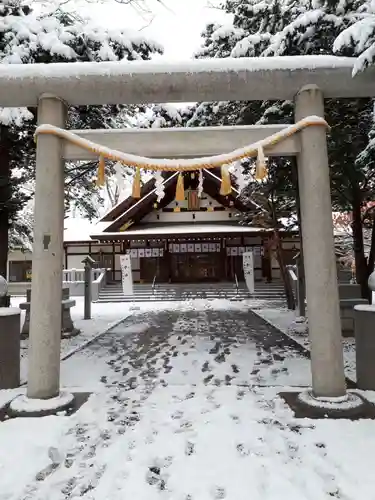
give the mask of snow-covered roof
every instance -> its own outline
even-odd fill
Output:
[[[144,196],[129,206],[125,208],[124,204],[125,204],[128,199],[131,198],[131,193],[120,201],[109,210],[104,215],[100,220],[101,221],[107,220],[108,216],[115,213],[120,208],[124,205],[124,211],[118,215],[114,222],[124,215],[129,209],[138,206],[153,195],[156,194],[158,188],[154,187],[151,191],[147,192]],[[175,172],[169,177],[164,180],[162,184],[164,186],[170,183],[172,179],[178,177],[178,172]],[[150,180],[154,177],[151,176],[149,180]]]
[[[64,242],[84,242],[91,241],[90,233],[95,232],[101,232],[105,230],[109,223],[105,222],[91,222],[87,219],[81,218],[69,218],[64,221]]]
[[[375,96],[374,78],[375,68],[371,67],[353,79],[352,74],[356,59],[331,56],[283,56],[281,57],[204,59],[181,62],[170,62],[160,59],[155,61],[87,62],[40,64],[12,64],[0,65],[0,106],[7,107],[36,106],[41,94],[47,93],[59,96],[71,105],[77,105],[154,102],[185,102],[227,100],[241,100],[292,99],[305,84],[317,84],[327,97],[368,97]]]
[[[195,235],[204,234],[240,234],[266,231],[264,228],[229,224],[171,224],[166,226],[155,224],[152,226],[131,230],[127,230],[123,232],[106,232],[101,234],[98,232],[91,235],[92,239],[100,238],[103,239],[115,239],[120,237],[133,238],[141,238],[153,235],[170,236]]]

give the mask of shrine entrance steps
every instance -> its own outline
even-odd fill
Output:
[[[239,283],[238,290],[234,283],[199,283],[195,284],[163,283],[156,284],[154,288],[149,284],[134,284],[134,294],[127,296],[123,294],[121,283],[108,284],[101,290],[98,302],[106,303],[119,302],[178,301],[197,299],[204,299],[208,300],[223,299],[235,301],[250,300],[259,301],[260,308],[263,302],[270,302],[275,306],[285,306],[285,300],[283,287],[281,281],[276,281],[271,283],[262,283],[260,282],[255,284],[255,293],[251,296],[247,289],[245,283]]]

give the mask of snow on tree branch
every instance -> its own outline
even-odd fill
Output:
[[[0,56],[2,64],[24,64],[40,62],[111,61],[148,59],[152,53],[162,53],[162,47],[156,42],[151,40],[137,31],[122,29],[105,29],[92,22],[77,19],[70,14],[64,13],[41,15],[34,13],[27,7],[7,7],[3,2],[0,6]],[[31,112],[23,109],[9,111],[0,109],[0,123],[7,125],[13,124],[20,126],[25,119],[30,119]]]

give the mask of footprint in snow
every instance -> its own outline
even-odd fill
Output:
[[[214,377],[214,375],[212,374],[210,375],[209,375],[203,379],[204,384],[207,385]]]
[[[226,493],[225,488],[221,487],[215,487],[214,492],[213,490],[212,498],[216,500],[220,500],[226,498]]]
[[[172,419],[180,419],[182,418],[184,414],[183,411],[179,410],[176,411],[171,415]]]
[[[209,362],[207,361],[205,361],[202,366],[201,371],[204,372],[211,371],[210,367],[209,366]]]
[[[236,446],[237,452],[238,452],[240,456],[246,456],[250,455],[250,450],[243,444],[241,443]]]
[[[189,456],[193,454],[194,454],[195,450],[195,444],[191,442],[188,441],[186,444],[185,449],[185,455]]]
[[[155,466],[151,466],[150,468],[149,466],[146,476],[146,481],[149,485],[158,487],[158,489],[163,490],[161,491],[165,490],[166,486],[165,480],[161,477],[161,471],[160,467]]]

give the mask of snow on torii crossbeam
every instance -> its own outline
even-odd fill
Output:
[[[242,147],[222,154],[189,159],[182,158],[160,159],[147,157],[143,155],[136,155],[106,147],[100,144],[88,140],[71,131],[48,124],[41,125],[36,129],[35,138],[41,135],[48,135],[57,137],[97,155],[99,161],[98,166],[97,184],[102,187],[105,183],[105,160],[115,161],[127,167],[131,166],[136,168],[133,185],[133,198],[141,198],[141,178],[140,169],[156,172],[169,171],[176,171],[180,172],[177,184],[176,201],[184,201],[184,189],[183,172],[200,170],[220,167],[222,182],[220,193],[224,196],[231,194],[232,190],[230,176],[228,168],[232,163],[237,165],[236,171],[242,166],[237,163],[243,159],[256,157],[256,179],[261,180],[266,177],[267,171],[265,152],[268,148],[280,143],[284,140],[297,134],[308,127],[324,126],[322,127],[329,128],[324,118],[317,116],[309,116],[265,138]]]
[[[241,147],[249,143],[257,142],[285,129],[287,125],[244,125],[240,126],[179,127],[147,129],[134,129],[130,128],[118,129],[72,130],[78,136],[103,146],[130,154],[146,156],[152,158],[194,158],[222,154]],[[299,135],[293,135],[267,149],[267,156],[292,156],[300,153]],[[86,161],[98,157],[94,153],[68,141],[64,141],[62,154],[65,161],[81,160]]]
[[[46,64],[0,65],[0,107],[37,106],[40,94],[47,93],[57,96],[70,105],[85,105],[209,101],[222,100],[242,100],[293,99],[296,94],[304,85],[315,84],[320,88],[326,98],[375,97],[375,68],[370,68],[352,78],[355,59],[330,56],[304,56],[286,57],[264,58],[233,58],[194,60],[182,62],[146,61],[62,63]]]
[[[323,56],[294,57],[202,60],[183,63],[147,62],[71,63],[41,65],[0,65],[0,107],[38,106],[38,122],[63,129],[66,125],[66,106],[116,103],[177,102],[225,100],[258,100],[295,99],[295,122],[310,116],[324,117],[324,97],[340,98],[375,97],[375,70],[371,68],[352,78],[354,59]],[[334,248],[326,131],[320,124],[299,131],[297,156],[302,224],[311,349],[312,383],[314,396],[345,399],[346,391],[343,360],[336,267]],[[64,192],[63,156],[69,149],[63,147],[65,142],[56,135],[39,135],[37,142],[35,213],[28,391],[28,400],[56,398],[56,407],[60,406],[60,379],[61,292],[63,252]],[[170,156],[176,156],[171,145]],[[35,410],[35,401],[29,407]]]

